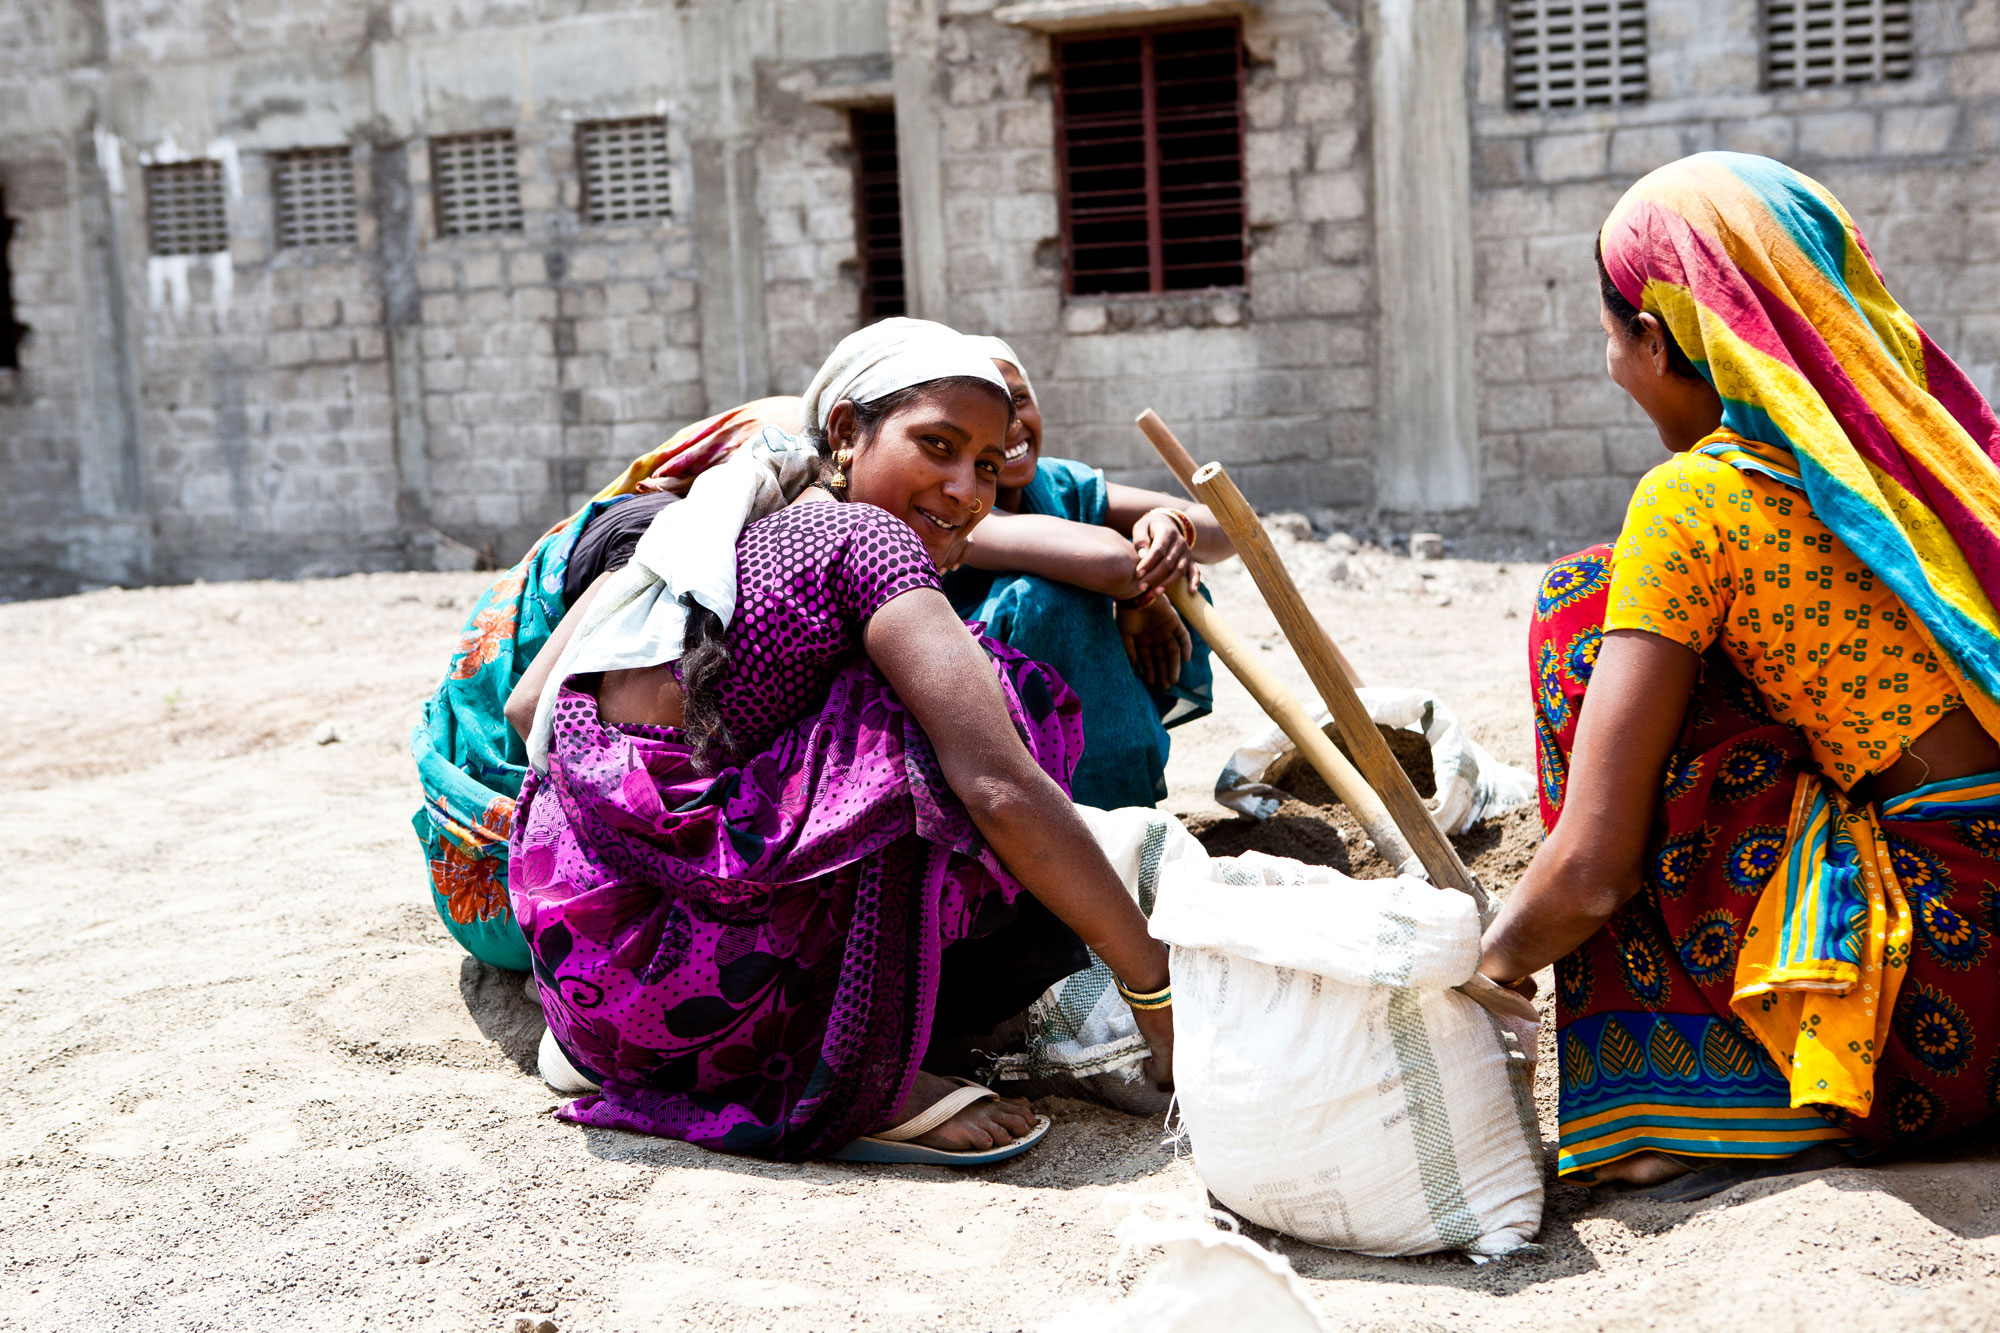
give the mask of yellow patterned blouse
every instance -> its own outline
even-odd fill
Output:
[[[1901,601],[1817,517],[1804,494],[1781,481],[1693,451],[1676,455],[1645,475],[1634,494],[1614,552],[1606,629],[1642,629],[1704,652],[1719,638],[1729,659],[1753,683],[1774,718],[1801,728],[1822,771],[1844,789],[1891,764],[1939,717],[1962,703],[1956,687]],[[1769,449],[1725,430],[1704,439],[1763,457]]]

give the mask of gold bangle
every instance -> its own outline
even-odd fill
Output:
[[[1156,991],[1147,993],[1136,992],[1127,987],[1122,981],[1114,979],[1114,983],[1121,998],[1135,1011],[1153,1011],[1167,1008],[1172,1005],[1171,984]]]
[[[1192,518],[1184,511],[1168,506],[1158,506],[1148,511],[1148,516],[1155,513],[1167,515],[1190,548],[1197,544],[1198,532]]]

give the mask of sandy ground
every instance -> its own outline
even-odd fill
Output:
[[[523,1313],[562,1330],[1024,1328],[1130,1285],[1146,1256],[1118,1262],[1109,1230],[1136,1198],[1200,1199],[1196,1178],[1152,1122],[1056,1100],[1051,1138],[1019,1161],[980,1172],[765,1164],[557,1122],[531,1063],[541,1021],[514,978],[465,959],[434,919],[407,819],[418,798],[404,738],[485,575],[379,575],[317,582],[183,587],[0,606],[0,823],[8,871],[0,881],[0,1069],[13,1093],[0,1104],[0,1327],[29,1329],[511,1329]],[[1839,1330],[2000,1328],[2000,1158],[1982,1140],[1895,1165],[1818,1171],[1679,1205],[1554,1187],[1539,1251],[1480,1268],[1454,1257],[1394,1262],[1338,1255],[1275,1238],[1337,1330]],[[1313,601],[1371,681],[1432,687],[1503,760],[1529,760],[1523,614],[1536,569],[1461,561],[1427,563],[1286,544]],[[1177,732],[1173,808],[1200,812],[1221,759],[1262,719],[1228,680],[1216,716]],[[1218,605],[1261,643],[1278,641],[1239,569],[1217,576]],[[1544,1060],[1543,1130],[1553,1133]]]

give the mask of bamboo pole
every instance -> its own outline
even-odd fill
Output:
[[[1206,504],[1231,540],[1334,719],[1354,758],[1354,764],[1379,796],[1433,883],[1465,891],[1478,905],[1483,920],[1492,910],[1488,897],[1463,864],[1384,741],[1357,694],[1338,651],[1309,610],[1251,506],[1219,463],[1208,463],[1184,479],[1195,497]],[[1141,416],[1139,425],[1178,474],[1178,461],[1192,458],[1151,410]],[[1172,454],[1156,435],[1172,442]]]
[[[1181,582],[1167,590],[1176,610],[1278,725],[1351,811],[1383,859],[1399,874],[1419,874],[1421,865],[1380,798],[1345,755],[1329,741],[1311,714],[1262,662],[1252,647],[1201,597]]]

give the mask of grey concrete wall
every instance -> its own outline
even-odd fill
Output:
[[[1247,291],[1148,298],[1065,297],[1062,282],[1049,38],[994,22],[990,0],[955,0],[942,9],[938,71],[950,318],[964,329],[1001,334],[1027,358],[1044,406],[1047,452],[1102,465],[1114,479],[1165,486],[1172,481],[1131,421],[1147,405],[1159,411],[1198,455],[1223,459],[1253,499],[1295,507],[1335,506],[1359,515],[1373,505],[1373,301],[1365,55],[1358,7],[1347,0],[1272,0],[1247,22],[1246,179],[1252,248]]]
[[[1991,398],[2000,390],[2000,0],[1915,0],[1915,73],[1905,80],[1825,90],[1760,92],[1760,22],[1755,0],[1694,0],[1650,4],[1650,97],[1645,103],[1604,110],[1522,113],[1504,106],[1504,5],[1477,0],[1475,41],[1474,184],[1480,419],[1485,449],[1484,527],[1558,539],[1601,538],[1615,531],[1636,478],[1664,457],[1651,426],[1605,376],[1592,245],[1598,226],[1626,187],[1645,172],[1688,153],[1716,148],[1774,155],[1820,180],[1843,201],[1867,238],[1892,292]]]
[[[899,96],[911,302],[924,313],[1015,342],[1042,392],[1050,452],[1095,462],[1121,481],[1168,484],[1131,418],[1151,405],[1202,455],[1224,459],[1255,500],[1373,525],[1434,476],[1467,527],[1555,540],[1612,531],[1635,477],[1658,457],[1650,430],[1603,376],[1589,238],[1621,190],[1650,166],[1707,146],[1781,155],[1826,181],[1861,219],[1896,293],[1989,394],[2000,389],[2000,0],[1917,0],[1916,76],[1888,85],[1808,92],[1761,93],[1756,0],[1653,0],[1650,100],[1618,109],[1519,114],[1503,105],[1504,37],[1500,2],[1265,0],[1245,21],[1249,281],[1245,290],[1134,298],[1070,297],[1063,292],[1050,38],[1000,22],[990,0],[0,0],[0,180],[18,229],[10,254],[19,316],[33,328],[20,370],[0,377],[0,594],[107,581],[292,574],[431,563],[440,534],[505,559],[674,428],[747,397],[802,389],[824,352],[860,320],[852,153],[844,102]],[[665,115],[676,169],[672,220],[597,227],[582,220],[573,132],[580,119]],[[438,238],[428,177],[431,137],[496,127],[515,132],[525,226],[506,236]],[[213,154],[235,163],[227,264],[149,258],[141,174],[145,161]],[[297,252],[274,249],[268,171],[275,151],[352,142],[362,223],[355,245]],[[1421,92],[1440,85],[1460,12],[1469,13],[1465,114]],[[1417,110],[1469,121],[1470,168],[1452,182],[1456,149],[1414,118]],[[1464,400],[1434,391],[1471,350],[1477,441],[1468,449]],[[1460,222],[1419,229],[1420,213],[1470,199]],[[1451,291],[1470,231],[1472,312]]]
[[[435,0],[358,5],[329,0],[7,0],[0,4],[0,177],[19,230],[11,251],[20,316],[34,328],[20,372],[0,380],[1,594],[104,581],[303,574],[430,562],[433,530],[506,560],[636,455],[710,409],[793,384],[809,343],[840,336],[856,319],[854,274],[828,288],[792,250],[821,246],[834,270],[852,259],[852,202],[841,117],[814,105],[818,137],[794,138],[781,120],[798,97],[773,81],[773,112],[760,112],[760,70],[887,64],[887,27],[879,5],[792,0],[558,0],[472,6]],[[673,219],[598,227],[583,221],[573,135],[578,120],[665,114],[676,169]],[[428,177],[431,135],[511,128],[518,148],[524,229],[511,235],[439,238]],[[361,232],[352,246],[276,249],[268,174],[275,151],[354,143]],[[235,167],[227,260],[150,258],[142,170],[147,161],[216,155]],[[783,316],[765,335],[766,264],[781,274],[767,307]]]

